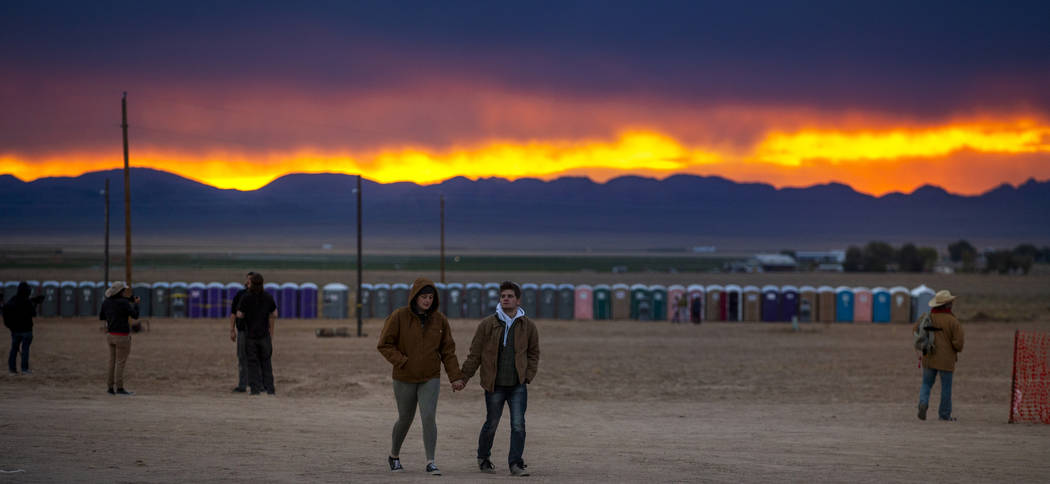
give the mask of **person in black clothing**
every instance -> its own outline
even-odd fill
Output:
[[[271,359],[272,353],[272,338],[277,312],[277,307],[273,297],[264,291],[264,280],[261,274],[256,273],[249,276],[250,286],[238,303],[236,317],[244,319],[246,339],[246,358],[251,395],[257,395],[264,391],[271,395],[275,394],[274,382]]]
[[[122,282],[115,282],[105,293],[106,298],[101,307],[99,319],[107,321],[107,342],[110,354],[107,377],[107,393],[112,394],[129,396],[134,394],[124,389],[124,368],[131,349],[131,329],[129,320],[139,318],[139,297],[133,296],[131,288]]]
[[[19,351],[22,353],[21,370],[24,375],[32,373],[29,367],[29,352],[31,343],[33,339],[33,319],[36,315],[35,307],[42,302],[44,296],[31,297],[32,288],[25,282],[21,282],[17,288],[16,294],[3,305],[3,315],[4,325],[11,331],[12,341],[8,362],[10,373],[17,375],[16,362]]]
[[[235,295],[232,301],[230,315],[230,338],[236,345],[238,364],[238,383],[232,392],[245,392],[248,384],[248,380],[246,362],[246,340],[244,319],[236,317],[236,314],[240,300],[250,285],[250,278],[255,272],[247,272],[245,283],[245,288],[238,291]]]

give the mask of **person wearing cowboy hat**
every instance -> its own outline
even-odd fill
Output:
[[[131,349],[131,336],[130,319],[135,319],[139,317],[139,297],[133,296],[131,288],[123,282],[118,281],[105,291],[105,299],[101,307],[99,318],[107,322],[106,328],[109,351],[109,358],[107,378],[107,393],[114,395],[122,395],[129,396],[134,394],[124,388],[124,368]]]
[[[934,347],[932,351],[922,356],[922,382],[919,395],[918,416],[919,420],[925,420],[928,407],[931,390],[937,376],[941,376],[941,397],[938,413],[939,419],[943,421],[955,421],[951,414],[952,407],[951,398],[953,374],[958,357],[964,346],[964,332],[959,322],[952,312],[953,301],[957,298],[947,290],[941,290],[935,294],[934,298],[929,302],[931,326],[930,330],[934,336]],[[918,331],[923,318],[921,316],[912,329],[913,333]]]

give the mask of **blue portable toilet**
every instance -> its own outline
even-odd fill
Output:
[[[399,302],[396,306],[392,303],[390,292],[391,288],[389,284],[385,283],[380,283],[373,286],[373,316],[379,318],[387,318],[395,307],[401,307]]]
[[[762,302],[761,307],[762,321],[767,322],[779,321],[780,312],[779,291],[779,287],[774,285],[767,285],[762,287]]]
[[[308,282],[302,284],[299,289],[299,299],[298,303],[299,311],[299,317],[305,319],[316,319],[318,314],[318,285]]]
[[[357,301],[357,306],[363,319],[373,318],[375,313],[373,305],[374,297],[374,286],[369,283],[362,283],[360,286],[360,301]],[[385,319],[386,315],[383,316]]]
[[[322,308],[322,316],[327,319],[347,319],[350,312],[348,308],[349,300],[349,286],[339,283],[329,283],[322,287],[322,297],[323,301]]]
[[[207,318],[221,318],[228,315],[224,309],[227,309],[225,298],[225,285],[218,282],[212,282],[207,284],[206,289],[206,294],[205,313]]]
[[[97,317],[99,312],[99,307],[96,302],[95,284],[91,281],[79,281],[77,289],[77,310],[79,316],[92,317]]]
[[[206,288],[205,284],[198,282],[194,282],[189,284],[187,288],[188,292],[187,299],[187,312],[189,318],[201,318],[205,316],[204,306],[206,295]]]
[[[396,283],[391,286],[391,293],[390,297],[392,310],[409,304],[409,299],[410,285],[403,283]],[[439,301],[439,307],[440,305],[440,299]]]
[[[537,317],[543,319],[552,319],[556,318],[557,306],[557,286],[549,283],[540,284],[539,293],[539,304]]]
[[[264,292],[268,293],[274,300],[278,305],[280,302],[280,285],[271,281],[270,283],[264,283]]]
[[[4,284],[4,303],[15,295],[17,291],[17,287],[20,281],[6,281]]]
[[[890,291],[884,287],[876,287],[872,289],[872,322],[877,323],[889,323],[891,320],[891,298]]]
[[[495,313],[499,308],[500,296],[499,283],[490,282],[484,284],[482,293],[483,307],[483,314],[487,315]]]
[[[840,286],[835,289],[836,299],[836,322],[853,322],[854,310],[854,295],[851,287],[844,286]]]
[[[60,285],[59,281],[48,280],[43,282],[41,286],[44,298],[39,313],[43,317],[55,317],[59,315],[60,292]]]
[[[447,287],[446,283],[436,282],[434,284],[437,294],[439,305],[439,311],[440,311],[447,316],[446,307],[448,303]]]
[[[233,308],[233,301],[239,291],[245,288],[243,283],[230,282],[224,286],[223,297],[223,314],[227,317],[235,312],[236,308]]]
[[[572,284],[565,283],[557,285],[558,294],[556,308],[556,315],[557,319],[570,320],[574,318],[575,314],[575,286]]]
[[[188,316],[188,285],[184,282],[172,282],[170,289],[170,315],[174,318],[184,318]]]
[[[133,296],[140,298],[139,309],[140,318],[147,318],[151,314],[152,296],[151,284],[139,282],[132,285]]]
[[[77,304],[76,281],[67,281],[60,282],[59,295],[59,315],[63,317],[74,317],[77,313],[76,302]]]
[[[912,304],[911,305],[912,321],[918,321],[919,315],[930,310],[929,303],[935,296],[935,291],[932,289],[924,285],[920,285],[911,291]]]
[[[539,290],[538,285],[534,283],[525,283],[521,285],[522,291],[522,297],[519,305],[529,317],[537,317]]]
[[[170,284],[166,282],[155,282],[152,286],[151,290],[152,296],[151,311],[150,316],[156,318],[166,318],[171,316],[170,307]]]
[[[789,321],[798,316],[799,296],[799,291],[798,287],[791,285],[785,285],[780,288],[780,315],[779,321]]]
[[[648,287],[643,284],[635,284],[630,287],[631,318],[640,321],[648,321],[652,319],[653,314],[652,301],[652,297]]]
[[[449,283],[447,286],[447,300],[440,302],[440,310],[445,313],[446,317],[451,318],[463,318],[465,313],[464,310],[464,286],[460,283]]]
[[[298,292],[299,286],[295,283],[291,282],[287,282],[280,285],[279,292],[280,297],[277,303],[278,309],[278,316],[283,319],[298,318]]]
[[[103,281],[95,281],[95,297],[96,309],[94,313],[95,318],[99,316],[101,308],[101,306],[105,299],[105,292],[108,288],[107,284]]]

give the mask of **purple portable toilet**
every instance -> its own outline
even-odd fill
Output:
[[[264,291],[268,293],[275,301],[279,307],[280,303],[280,287],[278,284],[270,282],[272,283],[264,283]]]
[[[302,284],[299,289],[299,317],[305,319],[316,319],[318,315],[318,287],[316,284],[307,282]]]
[[[779,288],[774,285],[767,285],[762,287],[761,320],[764,322],[770,322],[777,321],[780,314],[779,295]]]
[[[280,284],[279,295],[279,299],[277,302],[279,317],[285,319],[294,318],[298,317],[298,306],[297,302],[299,285],[291,282]]]
[[[224,284],[217,282],[210,282],[206,287],[205,315],[209,318],[220,318],[225,315],[224,306],[225,306],[224,291]]]
[[[188,285],[187,304],[187,312],[189,318],[201,318],[205,316],[204,308],[206,295],[206,287],[203,283],[197,282],[193,282]]]
[[[780,293],[780,321],[789,321],[798,316],[799,296],[799,291],[798,287],[790,285],[781,286]]]
[[[245,287],[243,283],[238,283],[233,282],[226,284],[224,290],[224,305],[223,314],[227,316],[234,313],[235,309],[232,307],[233,301],[238,291],[239,291]]]

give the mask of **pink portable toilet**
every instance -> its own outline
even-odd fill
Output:
[[[872,292],[869,288],[863,287],[853,287],[854,299],[854,322],[872,322],[873,298]]]
[[[688,301],[684,307],[685,311],[681,314],[678,314],[679,308],[679,300],[688,297],[685,286],[676,284],[668,287],[667,310],[668,320],[680,322],[685,322],[689,320],[688,309]]]
[[[593,298],[593,290],[592,286],[583,284],[575,286],[574,295],[575,300],[574,309],[574,319],[579,320],[592,320],[594,307]]]

